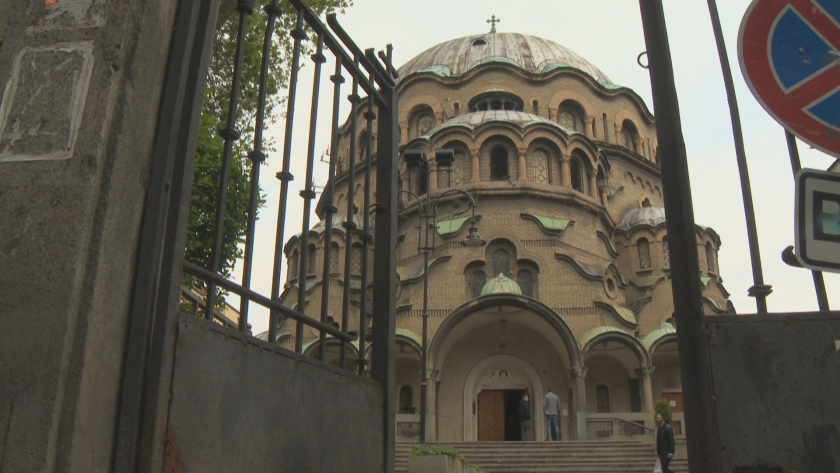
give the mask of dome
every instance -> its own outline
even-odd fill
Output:
[[[647,224],[645,225],[655,226],[665,221],[665,211],[663,207],[648,206],[628,211],[618,228],[627,229],[639,225]]]
[[[482,289],[480,295],[483,296],[491,294],[498,294],[503,293],[520,295],[522,294],[520,286],[514,281],[500,273],[499,275],[486,283]]]
[[[516,33],[489,33],[489,34],[469,36],[451,40],[432,47],[411,60],[399,69],[399,74],[402,79],[414,73],[429,72],[448,77],[459,76],[484,63],[497,62],[507,63],[529,72],[537,74],[546,73],[558,68],[571,68],[584,72],[605,87],[612,88],[617,87],[605,74],[585,59],[561,45],[545,39]]]

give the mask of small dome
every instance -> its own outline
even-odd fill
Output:
[[[646,336],[644,337],[643,342],[646,348],[650,349],[653,344],[662,338],[671,334],[676,334],[676,328],[670,323],[667,322],[662,324],[659,328],[651,332]]]
[[[499,275],[486,283],[482,290],[480,295],[483,296],[491,294],[505,294],[503,293],[520,295],[522,294],[520,286],[514,281],[500,273]]]
[[[496,121],[513,123],[521,128],[534,124],[543,124],[562,129],[568,135],[575,133],[575,131],[565,129],[555,122],[543,117],[525,112],[518,111],[502,110],[494,111],[483,111],[461,114],[450,119],[426,133],[428,137],[439,131],[447,128],[460,126],[474,129],[484,123]]]
[[[492,33],[458,38],[436,45],[412,59],[398,70],[401,79],[415,73],[428,72],[447,77],[453,77],[463,75],[478,65],[494,62],[507,63],[529,72],[537,74],[546,73],[558,68],[570,68],[584,72],[605,87],[612,88],[618,87],[606,75],[588,61],[560,44],[541,38],[515,33]]]
[[[655,226],[661,223],[665,222],[665,210],[661,207],[649,206],[631,210],[624,216],[618,228],[627,229],[639,225],[646,225]]]

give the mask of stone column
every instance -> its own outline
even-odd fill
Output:
[[[607,205],[608,198],[607,195],[607,185],[604,183],[599,183],[598,186],[598,193],[601,204],[605,206]]]
[[[571,375],[573,384],[574,406],[574,411],[570,417],[574,419],[575,425],[576,440],[587,440],[586,394],[585,383],[585,376],[588,368],[585,366],[578,366],[569,370],[569,374]]]
[[[561,182],[564,187],[571,188],[572,186],[570,172],[570,157],[565,155],[561,155],[560,160]]]
[[[586,136],[591,139],[595,138],[594,134],[593,123],[594,116],[584,116],[584,127]]]
[[[438,189],[438,169],[436,159],[435,161],[435,167],[429,173],[429,192],[434,191]]]
[[[594,169],[588,167],[587,173],[589,180],[589,195],[594,198],[597,198],[597,190],[596,173]]]
[[[479,150],[469,150],[472,157],[472,182],[475,183],[480,182],[480,154]]]
[[[640,384],[642,390],[641,394],[642,400],[642,408],[643,412],[653,412],[654,408],[651,377],[654,371],[654,367],[645,367],[635,370],[636,373],[641,382]]]
[[[528,180],[527,170],[526,149],[519,149],[518,152],[519,171],[519,175],[518,180],[523,181]]]
[[[639,136],[637,136],[633,139],[635,150],[635,152],[640,155],[644,156],[644,152],[643,141]]]
[[[410,179],[409,173],[407,169],[403,169],[400,175],[401,183],[402,183],[401,188],[404,190],[414,190],[409,189]],[[405,194],[400,193],[400,199],[408,202],[409,196]]]
[[[409,130],[409,125],[407,121],[405,122],[400,123],[400,144],[405,144],[408,142]]]

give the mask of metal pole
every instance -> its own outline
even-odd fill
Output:
[[[427,159],[425,164],[426,168],[426,201],[422,216],[425,228],[423,246],[424,261],[423,288],[422,329],[421,363],[422,365],[421,373],[420,394],[420,443],[424,444],[426,440],[427,386],[427,356],[428,334],[428,288],[429,246],[429,232],[430,220],[433,216],[431,205],[431,191],[430,187],[431,167]]]
[[[752,195],[741,125],[739,110],[732,75],[715,0],[707,0],[721,65],[729,106],[734,138],[747,226],[748,237],[754,284],[748,291],[748,295],[756,298],[757,312],[761,314],[767,313],[766,297],[772,292],[772,286],[764,284]]]
[[[669,242],[672,284],[686,424],[689,471],[693,473],[719,472],[718,441],[707,340],[705,336],[705,318],[702,308],[702,294],[693,208],[686,154],[664,13],[661,0],[639,0],[648,55],[660,156],[668,238]]]
[[[821,271],[812,271],[812,275],[814,282],[819,308],[821,312],[826,312],[830,311],[823,275]],[[786,130],[786,138],[790,156],[793,174],[795,175],[801,168],[801,163],[795,136],[791,132]]]

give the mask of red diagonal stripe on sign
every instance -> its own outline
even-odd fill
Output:
[[[807,22],[811,24],[818,33],[825,39],[836,49],[840,52],[840,29],[831,20],[827,15],[822,12],[818,5],[810,0],[790,0],[789,2]]]

